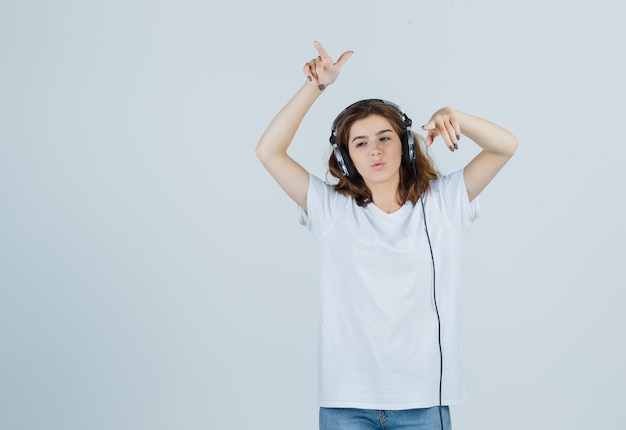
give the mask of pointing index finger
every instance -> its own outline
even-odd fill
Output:
[[[320,55],[323,59],[329,59],[330,57],[329,55],[319,41],[314,41],[314,45],[316,49]]]

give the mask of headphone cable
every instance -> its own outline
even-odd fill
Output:
[[[435,260],[427,224],[423,195],[420,191],[419,195],[419,199],[421,203],[424,225],[431,258],[433,278],[432,284],[433,286],[433,299],[438,325],[438,341],[440,362],[439,383],[439,408],[439,413],[441,430],[444,430],[442,411],[442,391],[443,369],[443,355],[441,337],[441,320],[437,302],[436,289]],[[416,186],[418,182],[417,174],[415,164],[417,163],[413,162],[412,163]]]

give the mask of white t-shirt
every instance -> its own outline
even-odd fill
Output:
[[[431,407],[439,404],[439,362],[438,326],[433,297],[433,276],[432,263],[423,220],[421,202],[414,205],[409,202],[392,214],[387,214],[373,204],[360,208],[353,198],[336,193],[333,187],[311,174],[307,198],[308,215],[300,208],[300,222],[308,228],[317,241],[320,303],[318,365],[318,393],[320,406],[391,410]],[[442,345],[444,359],[442,401],[445,406],[465,400],[466,390],[463,376],[459,316],[461,258],[463,237],[478,214],[478,201],[469,202],[463,176],[463,170],[432,181],[431,188],[424,201],[428,229],[434,253],[437,303],[441,319]]]

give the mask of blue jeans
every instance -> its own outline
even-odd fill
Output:
[[[344,408],[320,408],[319,417],[319,430],[418,430],[441,430],[439,407],[435,407],[404,410],[379,410]],[[451,423],[449,409],[446,405],[441,410],[445,430],[451,430]]]

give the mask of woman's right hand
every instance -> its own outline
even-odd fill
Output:
[[[353,53],[353,51],[347,51],[342,54],[335,64],[321,44],[315,40],[314,45],[319,54],[316,58],[305,64],[303,69],[304,73],[308,80],[312,84],[318,87],[321,92],[329,85],[335,82],[343,65]]]

